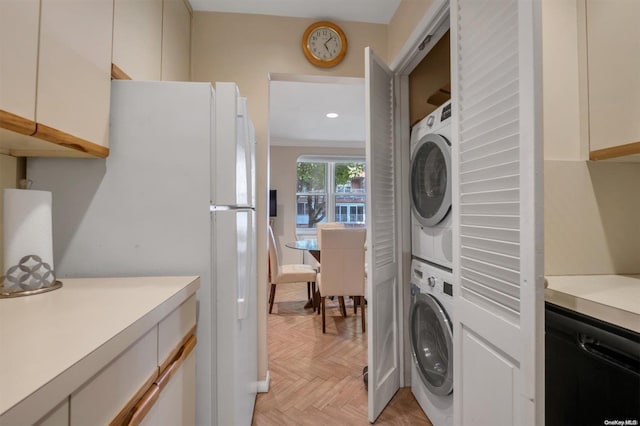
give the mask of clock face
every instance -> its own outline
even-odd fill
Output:
[[[310,53],[319,61],[331,61],[340,55],[343,48],[343,44],[342,39],[338,33],[333,29],[329,27],[318,27],[310,33],[307,39],[307,45]]]

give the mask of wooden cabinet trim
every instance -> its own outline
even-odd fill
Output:
[[[109,424],[109,426],[120,426],[125,424],[129,421],[133,413],[134,408],[136,405],[144,396],[157,379],[159,375],[159,369],[156,369],[134,395],[133,395],[129,401]]]
[[[153,406],[159,397],[160,393],[166,386],[175,373],[181,366],[184,361],[194,349],[197,343],[195,332],[195,325],[171,353],[167,360],[163,363],[164,367],[159,367],[140,388],[110,423],[109,426],[138,425]]]
[[[138,402],[135,406],[134,410],[130,419],[125,425],[131,426],[135,426],[139,425],[146,415],[152,408],[159,398],[160,394],[160,389],[154,382],[149,388],[142,398]]]
[[[630,155],[640,154],[640,141],[627,144],[605,148],[592,151],[590,153],[589,160],[603,160],[617,158]]]
[[[195,324],[176,346],[168,355],[165,360],[161,361],[159,370],[161,376],[174,360],[180,351],[186,344],[193,335],[194,337],[197,326]]]
[[[180,347],[178,352],[172,362],[165,371],[160,374],[156,383],[160,390],[164,389],[177,370],[179,369],[184,361],[187,357],[192,351],[195,347],[197,343],[197,339],[195,335],[190,335],[187,341]]]
[[[40,139],[78,151],[86,153],[95,157],[106,158],[109,154],[109,148],[77,137],[51,127],[36,122],[36,130],[33,136]]]
[[[14,114],[0,109],[0,128],[2,128],[22,134],[29,136],[33,135],[36,131],[36,123],[33,121]]]
[[[111,77],[112,79],[121,80],[132,80],[130,76],[124,71],[115,64],[111,63]]]
[[[197,337],[191,332],[172,353],[175,353],[167,367],[162,372],[151,377],[131,399],[110,424],[110,426],[119,426],[124,425],[131,426],[135,426],[139,425],[147,414],[158,400],[161,392],[167,385],[173,376],[180,368],[185,360],[193,350],[197,343]]]

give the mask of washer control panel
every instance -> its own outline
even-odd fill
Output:
[[[411,266],[411,283],[421,288],[423,292],[427,291],[436,294],[442,294],[453,298],[453,278],[452,273],[419,260],[413,260]]]
[[[427,282],[429,286],[429,287],[434,288],[436,285],[436,277],[432,276],[430,276],[429,278],[428,276]]]

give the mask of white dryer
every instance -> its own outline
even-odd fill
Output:
[[[452,269],[451,195],[452,191],[451,178],[451,102],[447,102],[414,126],[411,135],[411,156],[410,181],[412,216],[412,255],[417,258]]]
[[[453,331],[452,327],[453,301],[453,277],[451,272],[415,259],[411,263],[411,305],[409,317],[409,334],[412,352],[411,389],[416,399],[434,426],[448,426],[453,424]]]

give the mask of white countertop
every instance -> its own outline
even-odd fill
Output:
[[[573,276],[546,276],[548,286],[544,293],[546,301],[619,326],[640,333],[640,275],[577,275]]]
[[[62,279],[63,287],[43,294],[0,300],[0,423],[22,412],[27,412],[34,403],[58,396],[63,398],[95,374],[111,360],[192,295],[200,286],[199,277],[185,277],[97,278],[79,279]]]

